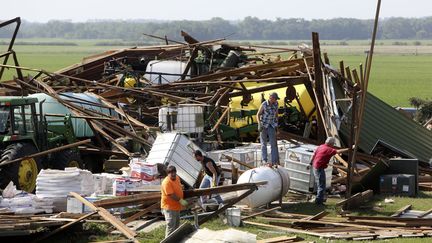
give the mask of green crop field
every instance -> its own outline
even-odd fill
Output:
[[[378,41],[374,55],[369,86],[369,91],[393,106],[409,106],[409,97],[432,98],[432,47],[429,41],[422,41],[420,45],[413,45],[414,41],[401,41],[409,45],[392,45],[395,41],[389,40],[387,41]],[[84,57],[112,49],[126,48],[117,46],[97,46],[96,43],[107,42],[119,42],[119,40],[73,40],[51,39],[27,39],[16,41],[36,43],[51,42],[71,43],[76,45],[70,46],[26,45],[16,45],[14,49],[17,53],[21,66],[54,71],[78,62]],[[339,67],[339,61],[343,60],[346,66],[350,66],[351,69],[359,69],[359,63],[365,63],[365,56],[364,51],[370,49],[366,41],[348,41],[346,45],[337,45],[338,41],[330,41],[322,40],[322,52],[328,52],[332,66]],[[10,70],[2,79],[10,79],[13,74]],[[2,52],[8,47],[5,45],[0,45],[0,52]],[[0,39],[0,41],[8,41],[6,40]]]

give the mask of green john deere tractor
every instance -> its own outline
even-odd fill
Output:
[[[20,97],[4,96],[0,98],[0,188],[4,188],[12,180],[18,189],[33,192],[36,187],[36,178],[40,169],[49,167],[52,168],[63,169],[66,167],[83,167],[78,148],[63,150],[45,157],[27,158],[14,163],[6,163],[9,161],[21,158],[35,153],[75,142],[77,140],[75,136],[70,115],[60,116],[58,120],[52,120],[48,121],[42,111],[42,105],[43,101],[38,103],[38,99],[30,97]],[[36,113],[36,105],[39,105],[39,114]]]

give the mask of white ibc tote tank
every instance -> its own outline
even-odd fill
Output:
[[[279,199],[281,195],[285,195],[289,189],[289,179],[288,170],[282,167],[275,168],[265,167],[264,166],[245,171],[239,178],[237,184],[244,183],[263,181],[267,181],[267,184],[260,186],[259,185],[257,190],[241,201],[241,204],[245,204],[251,208],[259,207]],[[246,191],[237,191],[238,197]]]

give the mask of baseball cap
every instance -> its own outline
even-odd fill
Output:
[[[281,99],[277,96],[279,95],[275,92],[273,92],[269,95],[272,97],[273,97],[278,100]]]

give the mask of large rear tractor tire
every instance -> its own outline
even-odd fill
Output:
[[[83,168],[83,162],[78,152],[75,151],[70,149],[60,151],[56,153],[52,159],[52,167],[55,169],[63,170],[67,167],[70,167]]]
[[[34,192],[36,188],[36,179],[39,171],[42,167],[40,160],[40,158],[30,158],[1,167],[0,178],[0,185],[3,190],[11,180],[16,185],[17,189],[23,190],[29,192]],[[0,158],[0,163],[3,162],[9,161],[33,154],[38,152],[35,146],[29,143],[15,143],[7,146],[3,151]]]

